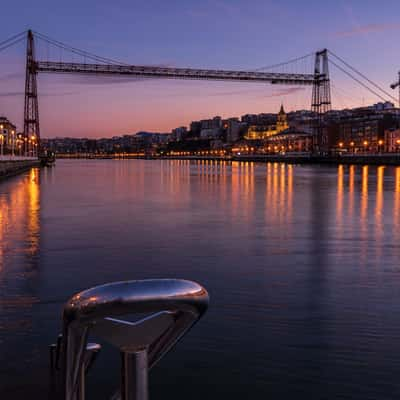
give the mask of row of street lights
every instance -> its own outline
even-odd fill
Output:
[[[16,135],[15,130],[11,130],[11,155],[15,157],[15,150],[18,149],[19,154],[21,157],[23,151],[26,156],[30,156],[34,157],[37,156],[37,150],[38,146],[37,139],[35,135],[31,135],[29,138],[25,137],[21,134]],[[4,157],[4,153],[6,136],[4,132],[4,125],[0,124],[0,155]]]
[[[377,141],[378,147],[378,148],[381,152],[383,150],[384,142],[385,141],[381,139]],[[366,151],[369,149],[370,143],[368,140],[364,140],[362,143],[362,145]],[[348,145],[354,152],[354,149],[356,145],[354,141],[350,141]],[[337,146],[341,149],[345,148],[345,143],[343,142],[339,142]],[[397,139],[396,141],[396,145],[399,146],[400,146],[400,139]]]

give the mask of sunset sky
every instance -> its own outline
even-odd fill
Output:
[[[389,85],[396,79],[400,64],[400,2],[396,0],[381,2],[366,0],[343,1],[253,0],[143,0],[93,0],[58,2],[51,0],[15,0],[2,4],[2,21],[0,25],[0,42],[15,34],[30,28],[75,47],[127,63],[139,64],[228,69],[257,69],[311,53],[322,48],[328,48],[392,93]],[[247,113],[277,112],[282,101],[287,111],[310,107],[311,89],[250,83],[146,80],[49,75],[39,75],[40,113],[43,137],[68,136],[102,137],[133,133],[140,130],[167,132],[177,126],[188,125],[190,121],[219,115],[223,117],[240,116]],[[0,53],[0,115],[5,115],[22,129],[25,42]],[[364,89],[354,84],[340,72],[331,67],[333,108],[340,108],[371,104],[380,100]],[[48,56],[67,61],[83,61],[65,54],[59,54],[42,43],[37,43],[40,59]],[[312,57],[292,67],[294,72],[311,72]]]

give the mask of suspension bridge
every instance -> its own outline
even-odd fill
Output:
[[[382,101],[392,100],[397,101],[394,97],[379,85],[375,83],[334,53],[325,49],[282,63],[256,70],[227,70],[183,68],[137,65],[122,63],[112,59],[103,57],[72,47],[40,33],[29,30],[12,37],[0,43],[0,52],[24,40],[27,40],[26,55],[26,65],[24,113],[24,126],[23,135],[26,143],[35,142],[36,147],[40,152],[40,140],[41,134],[39,112],[39,95],[37,77],[41,73],[128,76],[153,79],[180,79],[266,83],[274,85],[304,85],[312,87],[311,108],[315,116],[315,133],[317,137],[321,130],[321,123],[324,114],[332,109],[331,92],[331,81],[329,71],[329,66],[334,66]],[[80,58],[82,62],[60,60],[38,59],[36,52],[36,45],[38,41],[57,49],[64,54],[68,53]],[[304,72],[273,72],[264,70],[278,69],[301,61],[312,56],[314,60],[311,70]],[[29,152],[29,146],[25,145],[25,152]]]

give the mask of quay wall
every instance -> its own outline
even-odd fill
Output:
[[[150,159],[180,159],[226,161],[249,162],[261,162],[265,163],[270,162],[275,162],[293,164],[325,164],[338,165],[342,164],[351,165],[400,165],[400,154],[383,154],[381,155],[367,155],[335,156],[316,156],[274,155],[252,155],[230,156],[180,156],[158,157],[154,157]]]
[[[166,156],[122,155],[92,155],[86,154],[66,155],[58,155],[57,158],[82,159],[82,158],[89,159],[139,159],[158,160],[162,159],[199,160],[221,161],[258,162],[276,162],[294,164],[328,164],[337,165],[341,164],[372,165],[400,165],[400,153],[385,153],[381,154],[340,155],[327,156],[307,155],[233,155],[217,156],[209,155],[201,156],[197,155],[179,156]]]
[[[258,156],[253,155],[236,156],[232,157],[232,161],[242,161],[265,162],[281,162],[293,164],[332,164],[337,165],[341,164],[354,165],[400,165],[400,154],[382,154],[380,155],[361,155],[315,156],[286,156],[282,155],[272,156]]]
[[[33,167],[38,167],[40,164],[39,160],[35,159],[21,159],[19,160],[0,160],[0,181],[23,172]]]

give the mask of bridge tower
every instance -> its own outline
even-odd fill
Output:
[[[316,52],[315,60],[314,79],[312,93],[312,100],[311,109],[316,114],[316,118],[314,126],[314,150],[319,151],[323,145],[323,135],[322,128],[323,116],[326,112],[331,110],[331,99],[330,82],[328,62],[328,50],[324,48],[324,50]]]
[[[37,80],[37,71],[35,57],[35,52],[34,37],[32,31],[29,29],[27,37],[26,69],[25,93],[24,116],[24,129],[25,151],[26,154],[39,154],[40,148],[40,133],[39,114],[38,103]]]

